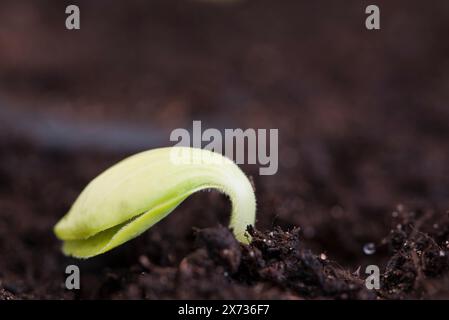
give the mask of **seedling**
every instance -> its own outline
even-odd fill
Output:
[[[79,258],[89,258],[106,252],[138,236],[165,217],[190,195],[198,191],[208,189],[216,189],[228,195],[232,203],[230,225],[237,239],[244,244],[250,241],[249,236],[245,233],[247,226],[254,224],[256,207],[255,196],[250,181],[235,163],[219,154],[205,150],[182,147],[156,149],[140,153],[130,157],[109,168],[88,184],[79,196],[67,214],[56,224],[54,231],[57,237],[63,241],[63,253]]]

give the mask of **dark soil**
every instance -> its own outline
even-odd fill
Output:
[[[345,1],[345,5],[327,1],[237,1],[230,5],[199,1],[82,1],[82,29],[75,33],[64,30],[64,2],[3,0],[0,9],[0,299],[183,299],[232,299],[239,298],[262,299],[449,299],[449,42],[449,3],[445,1],[378,1],[382,9],[382,31],[369,32],[364,29],[364,1]],[[259,176],[257,166],[242,166],[254,181],[258,202],[258,218],[255,229],[248,229],[253,238],[251,245],[240,245],[225,227],[230,210],[229,200],[215,192],[198,193],[185,201],[173,214],[134,240],[106,254],[85,261],[64,257],[51,230],[89,180],[123,157],[146,148],[168,145],[169,132],[177,127],[190,128],[193,120],[203,120],[203,126],[221,128],[279,128],[279,172],[273,176]],[[76,263],[81,269],[81,291],[65,290],[65,266]],[[381,289],[369,290],[365,287],[366,266],[376,264],[381,270]]]

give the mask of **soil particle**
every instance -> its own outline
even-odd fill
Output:
[[[374,294],[367,291],[362,280],[345,271],[329,260],[323,254],[315,255],[300,242],[300,229],[296,228],[288,232],[284,232],[278,228],[273,231],[262,232],[250,227],[249,232],[253,238],[251,245],[243,248],[244,256],[243,260],[242,273],[247,275],[254,280],[267,281],[286,289],[290,289],[299,295],[307,298],[330,297],[344,299],[353,298],[366,299],[375,298]]]
[[[383,276],[384,291],[381,293],[387,297],[392,297],[397,298],[408,294],[412,297],[419,298],[427,295],[430,293],[435,294],[443,289],[442,287],[428,282],[428,280],[440,277],[446,274],[449,270],[449,252],[447,247],[445,247],[448,237],[447,227],[449,226],[448,219],[444,218],[438,223],[429,223],[432,219],[433,215],[428,212],[421,215],[421,217],[417,218],[415,212],[411,212],[403,211],[398,218],[398,223],[385,240],[385,242],[389,243],[393,254],[387,263],[385,272]]]
[[[11,300],[15,298],[15,296],[11,293],[4,289],[0,288],[0,300]]]

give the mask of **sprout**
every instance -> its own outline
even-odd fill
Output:
[[[83,190],[69,211],[54,227],[55,235],[63,241],[63,253],[79,258],[89,258],[106,252],[138,236],[172,212],[177,206],[193,193],[206,189],[216,189],[228,195],[232,203],[230,226],[239,242],[247,243],[249,239],[245,232],[248,225],[254,225],[256,207],[254,191],[249,180],[236,164],[219,154],[205,150],[182,147],[156,149],[140,153],[121,161],[98,176]]]

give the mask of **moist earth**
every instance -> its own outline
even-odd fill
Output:
[[[78,1],[82,14],[81,31],[68,32],[64,27],[65,2],[2,0],[0,18],[0,299],[237,299],[449,299],[449,129],[449,44],[449,1],[381,1],[381,30],[370,32],[364,26],[365,8],[370,2],[354,0],[343,3],[328,1],[180,1],[174,0]],[[247,231],[253,238],[249,245],[238,244],[227,227],[230,209],[229,199],[216,192],[200,192],[187,199],[172,214],[139,237],[103,255],[85,261],[65,257],[51,228],[66,212],[86,184],[98,174],[124,157],[145,149],[169,145],[169,133],[176,128],[192,128],[192,120],[201,120],[204,128],[279,128],[279,170],[274,176],[260,176],[257,165],[241,165],[252,179],[257,198],[257,223]],[[65,289],[65,268],[74,263],[81,269],[81,289],[72,291]],[[376,264],[380,271],[380,290],[369,290],[365,284],[367,266]]]

